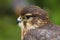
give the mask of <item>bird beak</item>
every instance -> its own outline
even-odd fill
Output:
[[[20,23],[23,21],[22,20],[21,16],[17,18],[17,23],[21,22]]]

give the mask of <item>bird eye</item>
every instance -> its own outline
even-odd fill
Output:
[[[27,20],[28,19],[32,16],[26,16]]]

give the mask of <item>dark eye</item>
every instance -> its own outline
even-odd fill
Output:
[[[32,16],[26,16],[27,20],[28,19]]]

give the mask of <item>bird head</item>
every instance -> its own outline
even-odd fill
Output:
[[[17,20],[20,27],[22,28],[26,27],[24,28],[30,29],[38,27],[41,27],[49,22],[49,18],[47,12],[40,8],[41,7],[35,6],[27,6],[29,7],[24,7],[20,13],[18,19]]]

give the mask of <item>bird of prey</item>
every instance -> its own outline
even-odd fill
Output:
[[[38,6],[37,6],[31,5],[33,6],[28,6],[23,8],[19,15],[18,20],[17,18],[18,24],[21,28],[21,40],[60,40],[60,27],[57,25],[56,25],[50,21],[48,14],[45,10],[42,9]]]

